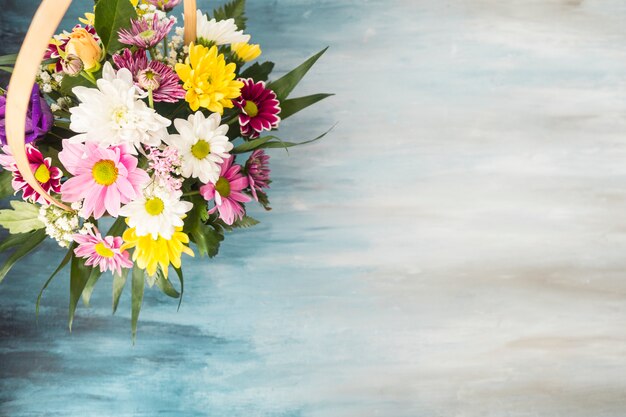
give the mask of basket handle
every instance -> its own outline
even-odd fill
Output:
[[[44,190],[34,176],[27,158],[25,146],[25,125],[30,95],[42,60],[50,40],[73,0],[43,0],[33,18],[17,57],[8,89],[7,96],[5,124],[7,143],[14,158],[17,168],[26,182],[50,203],[66,210],[72,210],[69,206],[57,200]],[[186,45],[195,40],[196,34],[196,0],[184,0],[184,16],[185,26],[184,39]]]

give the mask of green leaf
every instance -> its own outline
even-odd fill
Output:
[[[0,66],[0,70],[8,73],[12,73],[14,68],[9,66]]]
[[[102,0],[97,3],[95,7],[95,21],[94,26],[107,52],[112,54],[124,46],[118,40],[118,29],[130,27],[130,20],[137,17],[135,7],[131,4],[129,0]]]
[[[315,94],[307,96],[290,99],[285,100],[280,103],[281,111],[279,115],[282,121],[283,120],[300,111],[326,98],[335,95],[333,94],[327,94],[323,93],[321,94]]]
[[[245,142],[233,148],[230,153],[237,154],[252,151],[259,148],[266,143],[273,139],[278,139],[277,137],[269,135],[269,136],[262,137]]]
[[[22,244],[30,240],[32,236],[32,231],[31,233],[9,234],[0,244],[0,252],[4,251],[8,249]]]
[[[9,202],[13,209],[8,209],[0,210],[0,225],[6,229],[8,229],[11,234],[24,233],[43,228],[45,227],[44,223],[39,218],[39,209],[36,205],[22,201],[14,200]]]
[[[91,272],[88,280],[82,293],[82,298],[84,306],[89,306],[90,299],[96,284],[102,275],[102,273],[98,267],[94,267]]]
[[[267,81],[271,72],[274,67],[274,63],[269,61],[261,63],[255,63],[247,68],[240,74],[240,78],[251,78],[255,80],[255,82],[262,81]]]
[[[108,236],[122,236],[122,235],[126,228],[126,224],[125,219],[124,217],[118,217],[111,227],[107,233]]]
[[[0,199],[6,198],[14,194],[14,190],[11,183],[12,183],[13,176],[11,171],[3,170],[0,173]]]
[[[199,253],[201,257],[207,256],[212,257],[218,254],[220,242],[225,238],[213,227],[204,223],[206,212],[206,203],[201,196],[192,196],[191,201],[194,205],[193,209],[189,212],[185,224],[185,231],[190,235],[190,239],[196,244]]]
[[[24,240],[23,242],[14,253],[10,255],[0,269],[0,282],[2,282],[5,277],[10,270],[17,261],[32,251],[36,247],[45,239],[46,235],[44,229],[40,229],[26,234],[24,234],[29,236],[29,238]]]
[[[275,136],[266,136],[249,141],[235,147],[231,151],[232,154],[244,153],[258,149],[275,148],[287,148],[312,143],[322,138],[330,132],[337,125],[335,125],[327,131],[313,139],[300,142],[291,142],[283,141],[279,138]]]
[[[70,292],[69,315],[68,327],[71,333],[71,331],[76,308],[82,293],[90,277],[92,269],[91,267],[85,265],[84,259],[78,257],[72,252],[70,279]]]
[[[36,318],[38,318],[40,304],[44,291],[51,282],[56,275],[67,265],[70,260],[72,256],[73,251],[76,245],[74,242],[69,248],[64,258],[44,284],[41,289],[38,295],[36,303]]]
[[[311,143],[316,141],[322,138],[328,134],[335,126],[335,125],[327,131],[317,137],[316,138],[301,142],[287,142],[281,141],[269,142],[260,146],[259,148],[287,148]]]
[[[247,19],[244,14],[245,12],[245,0],[234,0],[218,8],[213,11],[213,17],[218,21],[233,18],[238,29],[242,30],[246,29],[246,23]]]
[[[178,309],[176,310],[179,310],[182,302],[184,291],[184,280],[183,273],[181,268],[174,268],[178,276],[180,284],[181,289],[180,290],[180,296],[179,300]]]
[[[112,290],[112,314],[115,314],[119,303],[119,300],[126,283],[127,275],[130,269],[122,269],[122,275],[114,274]]]
[[[142,304],[144,292],[145,280],[144,274],[145,274],[144,270],[135,264],[132,271],[132,277],[131,286],[132,292],[131,323],[131,331],[133,344],[134,344],[136,337],[138,319]]]
[[[17,54],[8,54],[10,55],[6,55],[0,56],[0,65],[14,65],[16,61],[17,57]]]
[[[170,281],[166,278],[163,273],[159,270],[156,275],[156,283],[160,290],[165,294],[170,297],[179,299],[180,295],[172,285]]]
[[[259,221],[249,216],[245,215],[244,214],[243,218],[236,221],[231,225],[226,224],[222,220],[218,220],[221,227],[226,230],[231,231],[236,228],[249,228],[254,226],[260,223]]]
[[[60,90],[63,95],[69,96],[73,96],[72,89],[77,86],[94,87],[93,83],[92,83],[83,77],[79,76],[74,77],[70,76],[65,76],[62,78]]]
[[[315,63],[326,51],[328,46],[321,51],[305,61],[305,62],[282,77],[268,84],[268,88],[272,90],[277,94],[279,101],[285,100],[304,76]]]

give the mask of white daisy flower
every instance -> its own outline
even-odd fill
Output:
[[[197,27],[196,34],[199,43],[205,44],[224,45],[234,43],[247,43],[250,39],[250,35],[243,34],[243,31],[238,29],[233,18],[230,19],[218,21],[214,19],[208,20],[208,17],[199,10],[197,10]]]
[[[149,186],[139,198],[127,204],[120,209],[119,214],[126,217],[129,227],[136,227],[136,232],[138,236],[151,235],[153,239],[157,239],[159,235],[166,239],[171,239],[176,227],[181,227],[184,225],[183,218],[188,211],[192,209],[193,204],[189,202],[180,200],[182,193],[180,190],[171,192],[163,187],[157,186]]]
[[[210,182],[214,183],[219,179],[220,165],[224,159],[228,158],[233,146],[226,135],[228,130],[228,124],[220,125],[222,119],[218,113],[213,113],[206,119],[202,112],[199,111],[191,115],[186,119],[174,119],[174,125],[179,134],[172,134],[165,141],[177,149],[181,158],[181,175],[186,178],[194,177],[205,183]]]
[[[170,125],[171,121],[161,116],[139,99],[143,96],[143,92],[135,87],[131,72],[125,68],[115,72],[110,63],[106,62],[103,67],[102,78],[97,81],[97,88],[89,88],[81,86],[73,88],[73,92],[81,102],[78,106],[70,108],[70,129],[79,134],[70,139],[74,142],[95,142],[105,147],[113,145],[124,144],[131,145],[131,152],[135,152],[133,148],[140,148],[142,143],[149,146],[159,146],[161,142],[167,135],[166,127]]]

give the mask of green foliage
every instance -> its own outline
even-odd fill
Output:
[[[305,61],[305,62],[282,77],[270,83],[267,87],[271,89],[277,94],[279,101],[285,100],[304,76],[315,63],[326,51],[328,46],[321,51]]]
[[[226,224],[221,220],[216,220],[216,222],[223,230],[230,231],[234,230],[236,228],[249,228],[254,226],[260,223],[259,221],[249,216],[244,215],[242,219],[237,220],[231,225]]]
[[[93,268],[85,265],[85,260],[72,254],[70,276],[70,291],[69,314],[68,326],[71,333],[75,312],[78,302],[85,287],[90,278]]]
[[[14,194],[14,190],[11,184],[13,176],[11,171],[3,170],[0,173],[0,199],[6,198]]]
[[[74,77],[66,75],[62,78],[60,90],[63,95],[69,96],[73,96],[72,89],[77,86],[94,87],[93,83],[83,77],[79,76]]]
[[[189,212],[185,224],[185,232],[189,235],[191,240],[196,244],[198,251],[201,257],[207,256],[212,257],[218,254],[220,242],[225,238],[215,228],[210,225],[205,224],[207,208],[203,197],[195,195],[191,200],[194,205],[193,209]]]
[[[13,71],[13,67],[9,66],[0,66],[0,71],[3,71],[8,73],[12,73]]]
[[[0,65],[5,66],[9,65],[13,66],[15,63],[17,59],[17,54],[8,54],[10,55],[6,55],[0,56]]]
[[[320,94],[315,94],[307,96],[290,99],[283,100],[280,104],[281,110],[280,114],[281,120],[284,120],[296,113],[330,96],[332,96],[335,94],[328,94],[322,93]]]
[[[127,278],[127,275],[129,271],[128,269],[123,269],[121,274],[114,274],[113,280],[112,291],[112,314],[115,314],[118,306],[120,297],[125,286]]]
[[[12,243],[8,245],[3,242],[3,247],[19,246],[14,253],[10,255],[0,269],[0,281],[1,283],[15,263],[20,259],[29,253],[41,243],[46,236],[44,228],[29,233],[14,235],[10,235],[17,237],[12,241],[16,244]]]
[[[95,7],[95,28],[107,52],[113,53],[122,48],[123,46],[118,40],[118,30],[121,28],[126,28],[130,26],[130,20],[137,17],[136,11],[129,0],[99,0]]]
[[[245,0],[234,0],[218,8],[213,11],[213,17],[218,21],[233,18],[239,30],[245,30],[247,18],[244,13],[245,13]]]
[[[327,131],[313,139],[300,142],[291,142],[283,141],[279,138],[275,136],[267,136],[255,139],[241,144],[235,147],[231,151],[232,154],[236,154],[248,152],[258,149],[277,148],[287,148],[312,143],[322,138],[330,132],[335,127],[333,126]]]
[[[262,81],[268,81],[269,75],[272,71],[274,67],[274,63],[270,61],[267,61],[260,64],[256,62],[247,68],[240,74],[240,78],[251,78],[255,80],[255,82]]]
[[[179,300],[178,309],[179,311],[182,302],[184,290],[184,280],[183,273],[181,268],[174,268],[176,272],[179,279],[180,285],[180,296]]]
[[[38,295],[36,303],[36,317],[38,317],[40,304],[44,291],[51,282],[56,275],[67,265],[72,257],[73,251],[77,244],[73,243],[71,244],[65,256],[57,267],[51,275],[46,281],[42,287]]]
[[[39,209],[36,205],[22,201],[12,200],[10,203],[12,209],[8,209],[0,210],[0,225],[6,229],[12,234],[24,233],[43,228],[46,225],[38,218],[39,214]]]
[[[161,291],[168,296],[174,298],[178,298],[181,296],[172,285],[170,281],[164,275],[160,268],[157,272],[157,274],[155,282]]]
[[[132,301],[131,308],[131,331],[133,344],[134,344],[136,337],[138,319],[142,304],[144,292],[145,282],[144,274],[145,274],[144,270],[135,264],[132,271],[131,292],[131,297]]]

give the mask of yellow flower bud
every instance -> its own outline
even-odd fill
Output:
[[[78,56],[84,64],[84,70],[90,72],[98,70],[100,66],[99,63],[103,56],[103,51],[99,44],[89,32],[83,28],[75,28],[69,35],[69,40],[65,49],[66,54]]]
[[[231,46],[231,50],[240,61],[247,62],[252,61],[261,55],[261,50],[260,46],[256,44],[240,43],[232,43]]]

